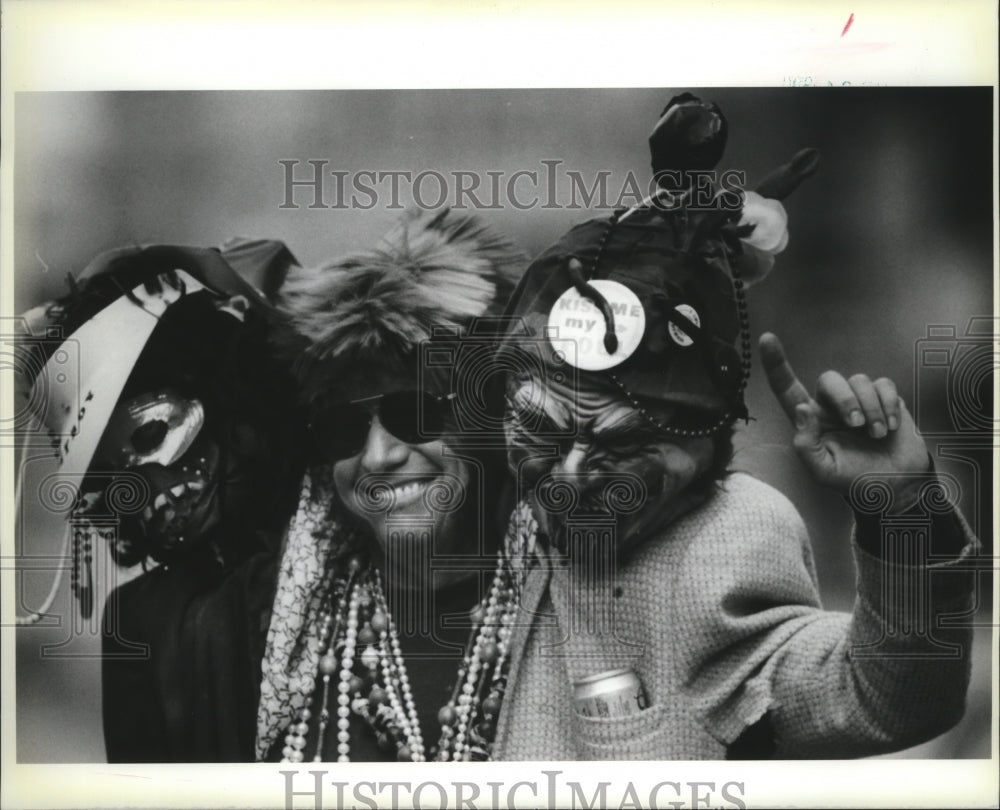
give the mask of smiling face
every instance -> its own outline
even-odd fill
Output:
[[[542,528],[559,548],[565,548],[566,522],[613,521],[618,548],[635,544],[674,520],[702,499],[690,487],[711,468],[714,446],[711,437],[674,437],[653,423],[670,424],[680,417],[678,410],[664,403],[650,404],[643,413],[615,392],[581,380],[574,388],[528,376],[510,383],[506,423],[509,465],[530,502]]]
[[[355,387],[349,399],[332,408],[317,420],[326,435],[342,434],[326,459],[333,462],[334,485],[340,500],[347,510],[369,526],[390,567],[408,561],[408,544],[429,543],[435,555],[476,553],[478,539],[477,502],[472,459],[459,456],[449,426],[447,399],[436,400],[446,418],[442,422],[424,409],[432,407],[429,399],[415,396],[408,386],[377,375],[362,386]],[[428,423],[438,427],[441,434],[433,438],[427,431]],[[438,585],[451,578],[438,573],[433,581]],[[343,432],[347,431],[351,440],[345,443]],[[411,409],[404,407],[407,401],[414,403]],[[390,570],[390,575],[403,573]]]

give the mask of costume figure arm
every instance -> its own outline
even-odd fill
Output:
[[[106,751],[108,762],[172,762],[178,759],[169,730],[168,715],[171,703],[170,693],[182,694],[188,691],[187,679],[190,668],[181,665],[182,658],[178,649],[183,609],[191,597],[185,578],[173,576],[166,569],[156,568],[117,588],[109,594],[104,611],[102,649],[102,710]],[[164,677],[170,669],[175,670],[165,685]]]
[[[170,762],[162,707],[157,697],[151,656],[151,646],[134,620],[136,616],[131,608],[136,587],[135,583],[126,583],[109,594],[104,610],[102,648],[102,711],[105,748],[108,762]]]

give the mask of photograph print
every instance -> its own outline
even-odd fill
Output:
[[[992,752],[994,353],[993,91],[989,87],[669,88],[21,92],[14,95],[14,317],[4,317],[4,346],[19,383],[6,443],[16,462],[17,496],[13,537],[3,542],[16,567],[16,761],[21,764],[478,762],[898,759],[990,759]],[[746,806],[747,795],[721,781],[700,797],[715,806]],[[658,796],[698,804],[686,785]]]

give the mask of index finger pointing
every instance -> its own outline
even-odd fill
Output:
[[[773,333],[767,332],[761,335],[759,342],[759,349],[762,362],[770,387],[789,419],[794,421],[796,405],[811,403],[812,398],[806,388],[797,378],[788,361],[781,343]]]

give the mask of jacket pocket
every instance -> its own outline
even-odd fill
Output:
[[[574,712],[573,726],[580,760],[608,760],[657,759],[662,757],[664,729],[664,705],[660,703],[649,707],[635,714],[622,717],[608,718],[585,717]]]

